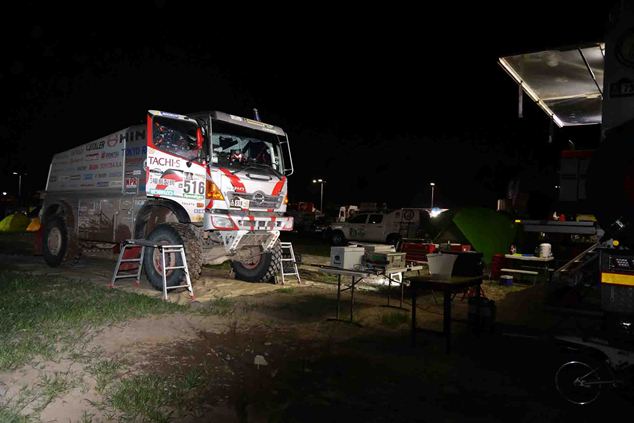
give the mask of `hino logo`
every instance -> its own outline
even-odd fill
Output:
[[[260,204],[264,202],[265,198],[265,196],[263,192],[261,191],[257,191],[253,196],[253,202]]]

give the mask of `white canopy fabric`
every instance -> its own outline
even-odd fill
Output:
[[[518,83],[531,99],[537,103],[554,121],[559,127],[597,124],[601,124],[602,118],[601,110],[604,70],[604,56],[605,44],[596,44],[510,56],[499,58],[499,63],[512,78]]]

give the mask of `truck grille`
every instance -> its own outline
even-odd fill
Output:
[[[257,191],[254,193],[244,193],[228,192],[228,200],[231,206],[234,207],[233,204],[235,199],[245,200],[249,201],[249,208],[274,209],[280,207],[282,200],[282,196],[278,196],[266,195],[261,191]]]

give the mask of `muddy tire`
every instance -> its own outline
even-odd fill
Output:
[[[177,245],[182,244],[184,247],[188,268],[192,281],[196,279],[200,276],[202,268],[202,247],[197,229],[188,224],[178,223],[164,223],[157,226],[149,235],[147,239],[152,242],[168,245]],[[143,266],[148,280],[153,287],[158,290],[163,290],[162,271],[160,264],[160,252],[152,248],[147,248],[145,253]],[[173,286],[181,283],[184,278],[184,271],[180,269],[168,271],[166,279],[167,286]],[[166,266],[181,266],[182,262],[179,254],[166,254]]]
[[[274,282],[276,275],[280,275],[280,267],[282,255],[281,246],[278,240],[274,245],[270,252],[261,254],[258,259],[249,264],[233,260],[231,261],[231,265],[237,279],[250,282]]]
[[[50,267],[56,267],[64,262],[76,257],[78,253],[78,249],[76,241],[72,236],[68,228],[66,221],[63,216],[57,215],[46,219],[43,230],[42,239],[42,254],[45,261]]]

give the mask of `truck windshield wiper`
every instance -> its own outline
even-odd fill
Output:
[[[244,166],[239,168],[235,170],[235,171],[231,173],[234,174],[240,171],[245,171],[251,169],[266,170],[273,173],[278,178],[282,176],[278,171],[271,166],[266,164],[255,162],[249,162],[244,165]]]

